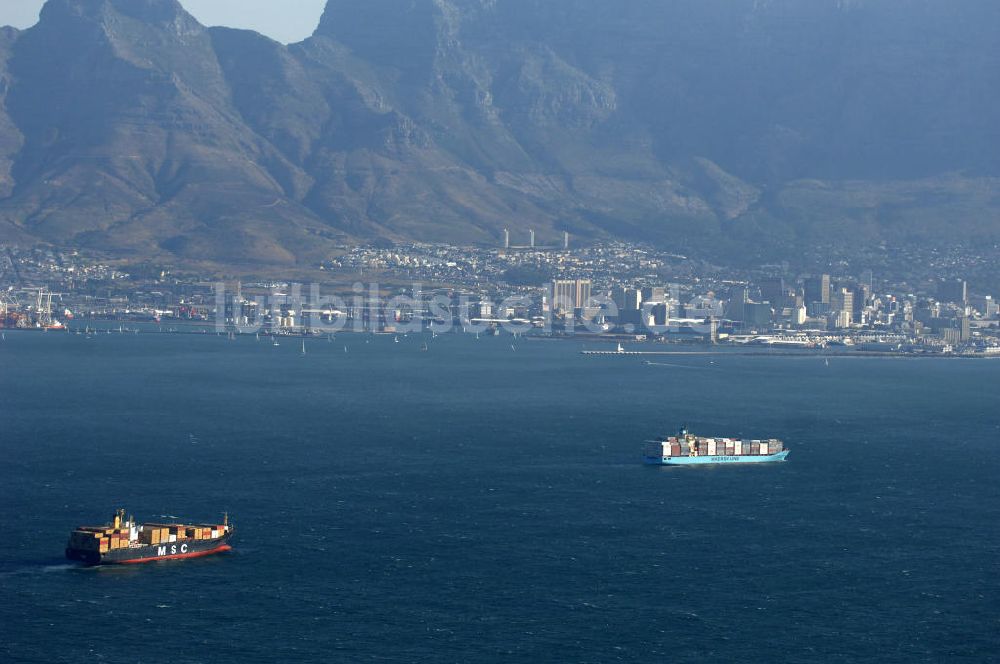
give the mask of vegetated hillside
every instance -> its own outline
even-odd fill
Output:
[[[506,226],[517,237],[534,227],[541,242],[554,241],[563,229],[584,237],[621,237],[736,255],[777,254],[817,240],[894,241],[977,240],[1000,237],[1000,66],[1000,5],[989,0],[625,0],[613,3],[571,0],[331,0],[313,38],[286,47],[253,32],[200,26],[175,0],[49,0],[35,28],[0,32],[0,242],[34,240],[112,250],[123,255],[263,264],[313,262],[336,243],[374,237],[496,244]]]

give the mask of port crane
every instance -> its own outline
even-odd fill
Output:
[[[52,316],[52,305],[53,297],[61,297],[64,293],[54,293],[43,286],[38,288],[29,289],[25,292],[34,292],[35,298],[34,312],[35,316],[35,321],[38,327],[47,328],[53,327],[55,323]]]

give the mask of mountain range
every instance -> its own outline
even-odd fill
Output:
[[[203,27],[175,0],[47,0],[38,24],[28,30],[0,29],[0,243],[44,243],[106,251],[120,256],[240,264],[306,264],[320,259],[338,245],[375,239],[498,244],[505,227],[521,243],[532,228],[542,244],[556,242],[564,230],[582,239],[619,238],[742,256],[773,255],[821,244],[997,241],[1000,226],[1000,3],[989,0],[330,0],[313,37],[288,47],[251,31]]]

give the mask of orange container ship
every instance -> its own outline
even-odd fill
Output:
[[[224,552],[231,549],[230,541],[236,531],[225,514],[222,524],[208,524],[188,525],[173,523],[151,523],[137,524],[132,516],[126,519],[124,508],[114,515],[112,523],[102,526],[85,526],[76,528],[70,535],[65,552],[68,559],[82,562],[87,565],[130,564],[196,557]]]

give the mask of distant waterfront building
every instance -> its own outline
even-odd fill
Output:
[[[814,303],[830,304],[830,277],[827,273],[820,276],[806,279],[804,283],[804,289],[805,301],[807,305]]]
[[[552,295],[551,306],[553,311],[559,311],[563,312],[571,310],[575,307],[575,281],[571,280],[554,280],[552,284]]]
[[[743,304],[744,316],[744,322],[750,326],[758,329],[770,326],[773,316],[774,311],[770,303],[756,303],[751,302]]]
[[[504,228],[503,233],[503,239],[504,249],[510,249],[510,236],[509,229]]]
[[[666,289],[663,287],[645,287],[641,289],[641,304],[652,303],[662,303],[666,301]]]
[[[620,312],[640,311],[642,302],[642,291],[638,289],[627,287],[623,287],[616,290],[614,294],[613,299]]]
[[[652,324],[656,326],[664,326],[668,325],[670,317],[670,306],[666,303],[657,303],[650,308],[650,312],[652,320]]]
[[[575,282],[575,292],[574,309],[580,310],[588,307],[592,297],[592,282],[588,279],[577,279]]]
[[[970,305],[985,318],[992,318],[996,316],[1000,310],[997,301],[989,295],[970,298]]]
[[[615,290],[611,296],[618,310],[618,322],[622,324],[639,324],[643,322],[641,314],[643,298],[642,297],[642,290],[629,287],[623,287]]]
[[[852,321],[854,310],[854,295],[853,291],[845,287],[840,287],[830,294],[830,304],[831,312],[833,316],[834,326],[838,328],[845,328],[850,326]]]
[[[841,311],[854,312],[854,292],[846,287],[842,287],[835,290],[831,295],[830,299],[831,309],[835,311]]]
[[[926,325],[932,325],[934,319],[940,318],[941,308],[937,302],[931,301],[920,301],[912,318]]]
[[[592,297],[592,284],[590,279],[578,279],[574,280],[554,280],[552,284],[552,311],[570,312],[586,308]]]
[[[488,300],[484,300],[479,302],[476,307],[478,317],[484,319],[492,317],[493,311],[492,303]]]
[[[535,232],[532,228],[532,230],[529,230],[529,246],[532,248],[536,247],[535,246]]]
[[[831,320],[833,328],[840,329],[848,328],[851,326],[852,318],[852,312],[848,310],[834,310],[831,314]]]
[[[817,302],[809,302],[807,305],[807,311],[809,316],[817,318],[825,316],[831,312],[831,306],[829,303]]]
[[[852,294],[852,315],[853,321],[863,324],[865,323],[866,315],[871,299],[871,292],[870,287],[866,284],[860,284],[853,289]]]
[[[563,237],[563,249],[568,251],[569,247],[569,241],[570,237],[568,232],[564,232]]]
[[[746,321],[746,315],[745,306],[749,301],[748,288],[744,285],[738,285],[731,288],[729,294],[729,300],[725,310],[725,317],[733,321]]]
[[[763,280],[760,285],[762,299],[768,302],[775,308],[779,308],[783,306],[786,291],[785,286],[784,279],[780,278],[772,278]]]
[[[684,308],[684,315],[688,318],[716,318],[723,317],[725,312],[723,302],[712,297],[705,296],[693,297]]]
[[[927,325],[933,333],[939,336],[948,343],[956,343],[969,341],[971,338],[971,330],[969,318],[965,315],[957,318],[931,318]]]

